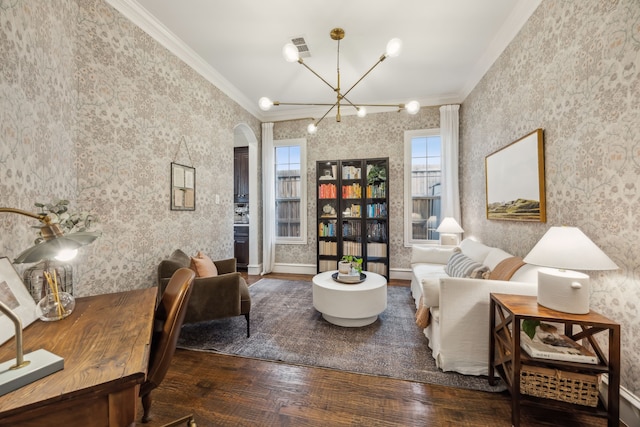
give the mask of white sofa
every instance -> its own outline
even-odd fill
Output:
[[[422,305],[430,311],[429,325],[424,329],[437,366],[444,371],[453,371],[470,375],[488,375],[489,341],[489,314],[490,293],[504,293],[526,295],[537,295],[537,267],[527,264],[516,269],[509,281],[450,277],[445,271],[447,263],[454,252],[455,247],[414,245],[412,251],[412,277],[411,288],[417,309],[423,297]],[[515,261],[512,255],[498,248],[493,248],[470,239],[464,239],[458,247],[463,254],[492,271],[504,260],[511,259],[500,265],[496,272],[503,270],[502,266]]]

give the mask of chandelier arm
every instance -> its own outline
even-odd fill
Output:
[[[299,60],[298,62],[306,68],[321,80],[327,85],[334,91],[340,91],[338,90],[340,89],[336,88],[328,82],[310,67],[300,59]]]
[[[357,106],[368,107],[396,107],[400,109],[404,109],[405,108],[405,104],[357,104]]]
[[[342,98],[344,100],[350,105],[355,108],[357,109],[358,107],[359,106],[355,104],[343,95]],[[364,106],[364,104],[359,104],[362,105]]]
[[[329,113],[337,104],[338,106],[338,102],[337,102],[331,106],[327,111],[315,124],[316,127]]]
[[[287,102],[283,102],[275,101],[277,102],[273,102],[274,106],[285,105],[309,106],[334,106],[337,104],[335,103],[303,103]]]
[[[387,57],[383,54],[376,63],[366,72],[355,83],[341,96],[345,96],[358,84],[375,68]]]

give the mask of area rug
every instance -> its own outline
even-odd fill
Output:
[[[184,325],[178,343],[178,347],[193,350],[207,351],[315,367],[321,367],[363,374],[484,391],[501,391],[505,389],[503,383],[490,387],[486,377],[467,376],[456,373],[440,371],[435,365],[425,336],[415,323],[415,306],[408,287],[389,286],[387,308],[372,325],[356,328],[347,328],[329,324],[312,305],[312,282],[270,279],[262,279],[249,287],[252,300],[251,319],[251,337],[246,339],[246,325],[244,316]]]

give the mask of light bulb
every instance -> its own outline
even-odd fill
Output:
[[[299,52],[296,46],[291,43],[286,43],[282,49],[282,53],[284,57],[287,62],[294,62],[298,61],[299,57]]]
[[[68,261],[74,258],[77,254],[77,249],[62,249],[55,258],[56,260],[64,262]]]
[[[367,111],[365,107],[358,107],[357,114],[358,117],[365,117],[367,113]]]
[[[307,128],[308,133],[313,135],[314,134],[317,132],[317,127],[314,123],[310,123]]]
[[[386,50],[386,56],[389,57],[396,57],[400,54],[402,47],[402,41],[398,38],[393,38],[387,43]]]
[[[415,101],[411,101],[405,105],[405,108],[408,114],[414,115],[418,113],[420,109],[420,105],[419,102],[414,100]]]
[[[258,103],[261,110],[266,111],[270,110],[273,105],[273,101],[266,97],[261,97]]]

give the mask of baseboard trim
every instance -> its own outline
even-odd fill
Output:
[[[248,275],[260,275],[262,271],[263,266],[261,262],[260,264],[254,265],[248,265],[247,267],[247,271]]]
[[[640,426],[640,398],[632,393],[624,387],[620,386],[620,419],[627,427],[635,427]],[[600,385],[600,393],[603,397],[603,401],[607,403],[608,387],[608,377],[606,374],[602,376],[602,382]]]
[[[314,275],[317,273],[317,269],[316,265],[306,264],[280,263],[275,263],[272,271],[275,273],[303,274],[306,275]]]

